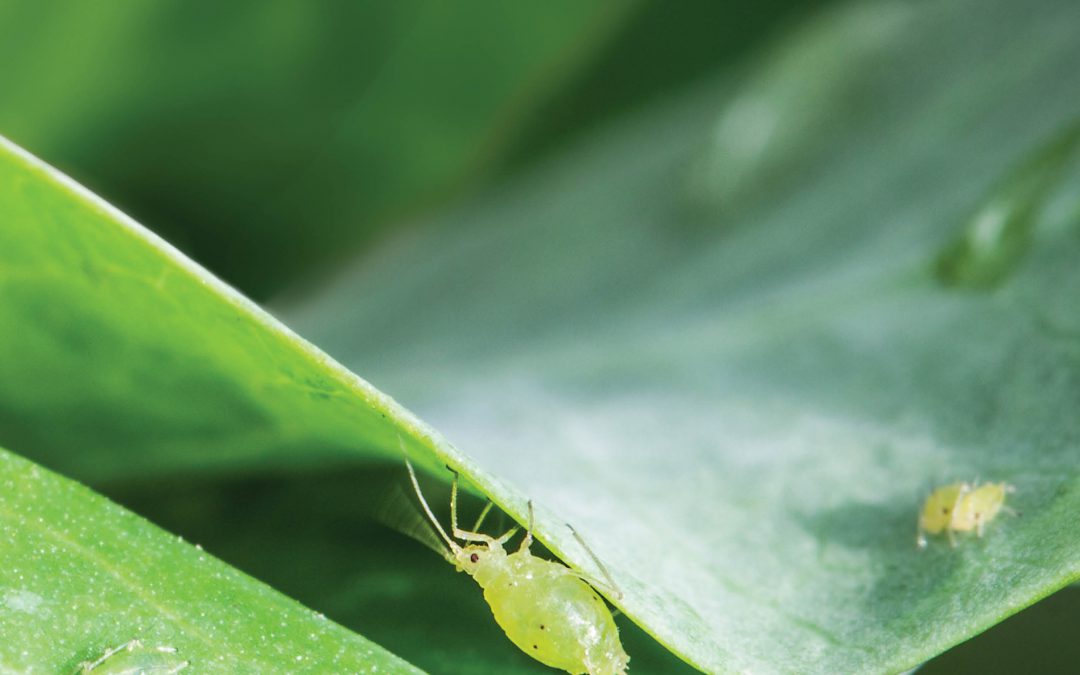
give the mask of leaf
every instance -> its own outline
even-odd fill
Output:
[[[1039,162],[1078,118],[1074,5],[1046,3],[1035,13],[1003,3],[924,8],[864,3],[829,12],[789,37],[731,85],[707,88],[578,149],[555,164],[370,255],[333,286],[278,310],[291,326],[399,398],[506,483],[489,492],[520,517],[516,491],[542,505],[539,530],[564,559],[592,568],[560,523],[582,530],[626,594],[619,606],[659,640],[707,672],[889,672],[910,668],[1080,577],[1080,543],[1073,530],[1080,515],[1078,329],[1080,176],[1075,154],[1054,168]],[[996,290],[973,291],[939,282],[934,265],[988,203],[1023,199],[1011,212],[1033,220],[1029,245]],[[956,550],[939,541],[922,553],[915,548],[916,513],[929,489],[946,481],[977,478],[1013,482],[1019,519],[1000,516],[982,540],[963,536]],[[1034,164],[1039,188],[1014,190],[1014,177]]]
[[[4,422],[2,442],[87,481],[149,475],[155,470],[236,468],[256,459],[263,466],[296,462],[302,448],[318,458],[372,456],[379,447],[398,460],[397,430],[384,418],[399,407],[379,392],[334,364],[251,303],[108,205],[9,143],[0,143],[0,211],[5,217],[0,234],[0,372],[0,408]],[[307,433],[316,419],[321,430],[314,437]]]
[[[1003,2],[926,7],[869,3],[836,9],[783,40],[754,67],[599,138],[544,170],[374,252],[357,269],[315,297],[277,308],[290,324],[420,412],[468,455],[117,214],[13,149],[0,156],[1,355],[0,417],[9,445],[80,477],[115,480],[155,472],[278,469],[329,462],[399,461],[396,436],[404,431],[412,455],[432,468],[448,462],[519,521],[534,498],[539,537],[570,565],[596,571],[563,524],[575,525],[617,579],[626,615],[691,663],[707,671],[849,672],[902,670],[958,642],[1080,577],[1080,544],[1072,532],[1080,507],[1076,461],[1076,222],[1078,198],[1075,160],[1046,173],[1052,187],[1020,191],[1033,226],[1026,250],[993,289],[945,285],[935,275],[935,263],[1016,171],[1034,161],[1076,118],[1077,9],[1066,3],[1030,10]],[[1022,519],[994,520],[985,538],[914,549],[915,514],[926,490],[941,481],[977,477],[1013,482]]]
[[[94,660],[110,649],[139,638],[147,647],[170,647],[197,672],[387,672],[419,672],[390,653],[165,532],[84,488],[0,449],[0,609],[0,671],[27,673],[74,672],[81,662]]]

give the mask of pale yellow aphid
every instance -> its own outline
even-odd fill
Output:
[[[76,673],[80,675],[90,674],[95,675],[173,675],[187,668],[191,663],[179,657],[177,649],[165,646],[147,647],[137,638],[108,650],[97,659],[80,664]]]
[[[1003,483],[970,484],[966,482],[957,482],[937,488],[927,497],[919,518],[917,544],[920,549],[927,545],[926,534],[946,533],[952,546],[956,545],[955,533],[975,531],[980,538],[983,534],[985,526],[1003,510],[1013,512],[1004,505],[1006,495],[1014,491],[1013,486]]]
[[[575,674],[604,675],[623,675],[630,659],[622,647],[612,615],[605,603],[590,585],[604,587],[559,563],[532,556],[529,550],[532,540],[532,505],[529,501],[529,526],[523,541],[517,550],[508,554],[502,546],[518,531],[517,526],[497,538],[476,532],[493,505],[488,503],[470,532],[457,527],[457,476],[455,472],[451,495],[451,528],[453,537],[466,543],[459,543],[449,536],[436,519],[421,491],[413,468],[406,458],[410,479],[425,513],[449,549],[440,551],[448,561],[474,578],[480,586],[497,622],[511,641],[523,651],[546,665]],[[575,536],[606,576],[606,571],[572,527]],[[609,578],[610,592],[618,596]]]

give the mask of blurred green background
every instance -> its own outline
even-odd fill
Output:
[[[578,134],[714,73],[822,2],[766,1],[754,4],[693,0],[677,4],[612,0],[507,3],[490,0],[361,2],[347,0],[202,2],[115,0],[101,3],[0,1],[0,133],[57,166],[251,296],[261,300],[333,266],[391,228],[542,158]]]
[[[216,2],[113,0],[98,3],[0,0],[0,133],[65,171],[255,299],[264,300],[323,275],[393,229],[551,156],[578,137],[732,66],[827,0],[762,2],[570,0],[536,3],[465,0],[453,3],[419,0],[380,2],[275,0]],[[1060,633],[1075,614],[1077,593],[1074,589],[1034,608],[932,663],[927,672],[983,672],[1005,653],[1018,655],[1037,638],[1046,653],[1069,642]],[[187,532],[217,547],[225,558],[304,600],[304,578],[271,578],[285,567],[256,569],[261,557],[224,533]],[[176,532],[211,519],[166,509],[156,513],[145,487],[115,495]],[[235,498],[234,486],[194,484],[186,489],[224,502]]]

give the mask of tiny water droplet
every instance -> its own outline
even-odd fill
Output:
[[[1032,242],[1036,222],[1053,189],[1065,173],[1067,161],[1080,143],[1080,122],[1076,122],[1036,149],[1005,177],[1003,181],[986,197],[964,224],[961,233],[940,252],[935,261],[935,273],[940,281],[948,286],[974,288],[991,288],[1001,283],[1016,269]]]

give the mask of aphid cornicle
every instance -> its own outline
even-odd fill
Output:
[[[529,550],[532,540],[532,503],[529,503],[529,526],[524,539],[516,551],[507,554],[503,546],[518,531],[516,526],[498,538],[478,533],[479,528],[492,505],[488,503],[470,532],[457,527],[457,476],[455,472],[451,495],[451,526],[453,537],[466,543],[461,544],[450,537],[438,522],[423,495],[411,464],[406,460],[406,465],[414,488],[425,513],[449,549],[441,551],[447,560],[474,578],[480,586],[497,622],[512,642],[523,651],[546,665],[578,675],[620,675],[625,673],[629,659],[622,647],[611,612],[590,584],[597,585],[564,565],[532,556]],[[579,543],[585,544],[571,528]]]
[[[1014,491],[1014,487],[1005,483],[970,484],[966,482],[957,482],[937,488],[928,496],[920,513],[917,540],[918,548],[924,548],[927,544],[926,534],[946,533],[952,546],[956,545],[955,532],[974,531],[980,538],[983,534],[985,526],[1003,510],[1012,511],[1004,506],[1006,495]]]

